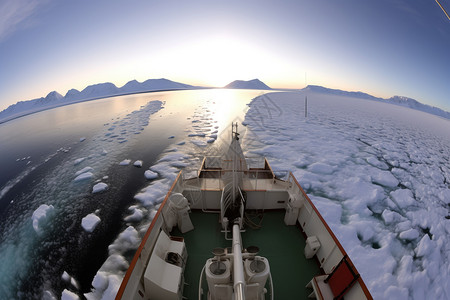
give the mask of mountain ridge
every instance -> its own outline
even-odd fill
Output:
[[[310,91],[320,93],[330,94],[339,96],[343,96],[355,98],[371,100],[406,107],[428,113],[441,117],[448,119],[450,119],[450,113],[444,110],[430,105],[424,104],[415,99],[403,96],[393,96],[387,99],[373,96],[369,94],[362,92],[345,91],[337,89],[333,89],[320,86],[316,85],[309,85],[301,90],[306,91]]]
[[[12,105],[0,112],[0,124],[16,118],[44,110],[80,102],[134,93],[138,93],[167,90],[190,89],[201,88],[199,87],[173,81],[163,78],[158,79],[149,79],[141,83],[136,80],[131,80],[123,86],[119,88],[111,82],[102,83],[90,85],[80,91],[76,89],[71,89],[63,96],[54,90],[45,97],[38,98],[24,101],[20,101]]]
[[[242,80],[236,80],[230,83],[223,88],[242,89],[252,89],[271,90],[271,88],[264,83],[258,79],[254,79],[246,81]]]
[[[55,91],[50,92],[47,96],[30,100],[20,101],[12,105],[0,112],[0,124],[16,118],[44,110],[79,102],[135,93],[170,90],[191,89],[198,89],[204,87],[194,86],[169,80],[164,78],[158,79],[149,79],[143,82],[132,80],[128,82],[120,88],[109,82],[90,85],[80,91],[76,89],[71,89],[63,96]],[[406,107],[450,119],[450,113],[439,108],[422,103],[412,98],[401,96],[396,96],[386,99],[378,97],[362,92],[347,91],[315,85],[309,85],[299,91],[306,91],[371,100]],[[248,80],[236,80],[228,84],[223,88],[240,89],[250,89],[273,90],[263,82],[258,79]]]

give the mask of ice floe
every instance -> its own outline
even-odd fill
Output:
[[[100,182],[96,184],[93,187],[92,193],[99,193],[104,191],[108,189],[108,185],[106,183]]]
[[[158,174],[157,173],[150,170],[147,170],[144,172],[144,176],[149,180],[154,179],[158,177]]]
[[[93,168],[91,167],[86,167],[80,170],[75,173],[75,176],[78,176],[84,173],[93,171]]]
[[[77,165],[81,163],[85,160],[86,160],[87,157],[81,157],[83,158],[79,158],[74,161],[74,165]]]
[[[74,288],[79,289],[79,285],[76,279],[68,274],[67,271],[64,271],[61,277],[63,281],[64,281],[71,284]]]
[[[72,181],[76,182],[88,180],[92,179],[94,176],[95,175],[91,172],[87,172],[83,173],[79,174],[81,175],[76,176],[74,180]]]
[[[137,249],[140,243],[140,238],[136,229],[132,226],[128,226],[116,239],[108,248],[110,254],[120,254],[130,249]]]
[[[137,160],[132,164],[136,167],[140,167],[138,168],[142,167],[143,163],[143,161],[141,160]]]
[[[93,213],[89,214],[83,218],[82,217],[82,222],[81,224],[84,230],[88,232],[93,232],[96,227],[100,222],[101,220],[98,216]]]
[[[32,224],[34,229],[36,233],[40,233],[40,225],[48,216],[54,209],[53,205],[42,204],[33,212],[32,217]]]
[[[123,160],[118,164],[122,166],[127,166],[131,163],[131,159],[126,159],[124,160]]]
[[[61,300],[76,300],[80,299],[77,294],[76,294],[73,292],[66,289],[64,289],[61,295]]]
[[[138,222],[142,220],[144,216],[144,214],[143,210],[134,205],[134,206],[129,207],[129,210],[132,211],[132,214],[125,217],[124,220],[124,221],[129,222]]]

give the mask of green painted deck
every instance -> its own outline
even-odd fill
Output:
[[[304,255],[305,240],[300,229],[295,226],[285,226],[284,221],[284,210],[275,211],[265,211],[262,220],[262,229],[252,229],[247,226],[241,234],[244,247],[253,246],[260,247],[259,255],[268,258],[273,281],[275,299],[306,299],[311,291],[305,288],[306,284],[315,276],[321,273],[318,263],[315,258],[307,260]],[[225,240],[219,221],[219,214],[209,213],[204,213],[200,211],[192,211],[190,216],[195,229],[190,232],[182,234],[176,229],[172,231],[171,235],[184,237],[188,254],[188,258],[184,275],[186,284],[182,295],[188,299],[198,299],[198,284],[201,271],[207,259],[213,257],[212,250],[218,247],[231,247],[231,241]],[[207,286],[205,276],[203,281],[204,291]],[[271,299],[268,292],[265,299]],[[265,286],[269,291],[269,283]],[[207,299],[205,294],[202,299]]]

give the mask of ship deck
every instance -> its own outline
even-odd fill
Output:
[[[269,262],[274,288],[275,299],[306,299],[311,291],[305,288],[306,284],[315,276],[321,274],[318,261],[314,258],[309,260],[304,257],[305,239],[299,227],[293,226],[285,226],[284,221],[284,210],[266,210],[261,218],[255,217],[251,219],[256,222],[260,221],[261,229],[253,229],[247,226],[241,234],[244,248],[251,246],[259,247],[259,255],[267,258]],[[188,299],[198,299],[198,288],[200,273],[207,259],[213,257],[212,250],[218,247],[231,247],[231,241],[225,240],[219,221],[219,214],[211,213],[205,213],[200,210],[192,210],[190,216],[195,229],[182,235],[176,228],[172,231],[171,235],[184,237],[188,254],[188,258],[184,275],[186,284],[182,295]],[[203,282],[203,289],[206,290],[207,285],[204,277]],[[270,290],[266,295],[266,299],[270,299]],[[202,299],[207,299],[205,294]]]

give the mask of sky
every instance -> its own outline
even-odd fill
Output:
[[[450,111],[450,20],[434,0],[386,0],[372,1],[350,0],[314,0],[271,1],[257,0],[200,1],[150,0],[108,1],[0,0],[0,111],[19,101],[43,97],[55,90],[63,95],[71,88],[82,90],[90,84],[111,82],[120,87],[133,78],[141,82],[153,78],[164,78],[188,84],[207,86],[223,86],[236,79],[247,80],[257,78],[273,88],[302,88],[310,84],[351,91],[362,91],[378,97],[388,98],[395,95],[411,97],[421,102]],[[439,0],[445,10],[450,11],[450,0]]]

